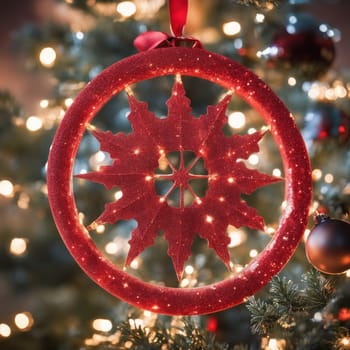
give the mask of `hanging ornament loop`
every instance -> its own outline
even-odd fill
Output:
[[[186,23],[188,8],[188,0],[169,0],[169,7],[170,25],[171,27],[172,35],[176,37],[182,37],[184,33],[184,28]]]
[[[186,23],[188,8],[188,0],[169,0],[169,7],[170,27],[172,35],[162,32],[150,31],[140,34],[134,41],[134,45],[140,52],[158,48],[175,47],[203,48],[203,47],[199,40],[192,37],[184,37],[184,28]]]

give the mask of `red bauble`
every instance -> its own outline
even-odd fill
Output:
[[[287,23],[278,28],[267,48],[262,51],[264,56],[268,59],[268,62],[271,67],[285,69],[291,72],[298,74],[307,79],[315,79],[328,71],[334,61],[335,55],[335,46],[334,41],[327,33],[320,30],[322,23],[316,20],[311,16],[306,14],[289,14]]]
[[[272,91],[255,75],[237,63],[225,57],[197,48],[172,47],[146,51],[117,62],[94,79],[75,100],[58,128],[50,153],[47,176],[49,200],[57,227],[66,245],[79,264],[94,281],[109,292],[134,306],[165,314],[182,315],[211,313],[234,306],[266,285],[274,274],[279,272],[292,255],[305,229],[311,197],[311,172],[306,149],[301,136],[290,113]],[[165,75],[188,75],[208,80],[229,90],[229,94],[220,101],[217,106],[209,106],[207,114],[195,120],[192,116],[180,82],[176,83],[171,97],[168,102],[169,114],[167,118],[157,120],[148,110],[146,105],[130,95],[131,119],[134,131],[129,135],[113,135],[109,132],[93,132],[101,144],[101,148],[109,152],[114,160],[113,166],[102,167],[100,171],[85,175],[88,180],[103,183],[106,187],[123,186],[123,196],[119,203],[110,203],[97,221],[110,222],[137,217],[139,226],[132,234],[128,259],[132,259],[151,243],[155,233],[161,229],[169,243],[169,252],[176,270],[180,274],[195,232],[207,239],[220,258],[229,266],[228,240],[225,234],[227,222],[263,229],[263,221],[253,208],[248,207],[244,201],[238,199],[239,193],[249,193],[258,187],[276,181],[272,177],[244,167],[239,161],[257,149],[257,143],[264,133],[227,138],[222,132],[225,110],[230,94],[235,93],[258,111],[268,125],[281,154],[285,169],[286,207],[282,215],[278,229],[266,248],[238,274],[217,283],[197,288],[172,288],[145,282],[130,275],[104,257],[90,238],[87,228],[80,222],[71,185],[73,162],[86,127],[100,109],[111,97],[137,82]],[[165,198],[156,193],[153,183],[156,177],[154,170],[160,157],[174,151],[180,152],[191,151],[204,159],[208,173],[208,190],[205,196],[186,207],[181,201],[179,207],[171,207]],[[194,176],[180,161],[180,167],[172,169],[171,180],[183,191]],[[133,161],[128,164],[121,161],[129,158]]]
[[[322,272],[329,274],[339,274],[343,273],[350,268],[350,223],[340,220],[332,219],[324,215],[320,215],[316,218],[317,223],[308,236],[305,244],[306,254],[309,261],[315,268]]]

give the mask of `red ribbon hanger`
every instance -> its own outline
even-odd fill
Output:
[[[184,37],[184,28],[186,23],[188,10],[188,0],[169,0],[169,7],[170,27],[172,35],[163,32],[151,31],[140,34],[134,41],[134,46],[140,51],[147,51],[155,48],[168,47],[183,46],[195,48],[202,48],[200,41],[191,37]]]

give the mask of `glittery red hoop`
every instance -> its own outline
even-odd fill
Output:
[[[212,313],[237,305],[266,285],[273,275],[277,274],[287,262],[296,248],[303,234],[307,222],[308,210],[311,199],[311,172],[307,153],[301,136],[290,113],[271,89],[254,74],[239,64],[227,58],[202,49],[182,48],[178,47],[152,50],[134,55],[114,64],[99,75],[80,93],[66,114],[59,127],[55,136],[49,158],[47,176],[49,201],[57,227],[68,249],[85,272],[100,286],[119,298],[137,307],[165,314],[179,314],[184,315]],[[245,268],[238,275],[204,287],[180,289],[153,285],[129,275],[104,258],[91,239],[85,227],[80,223],[71,187],[73,163],[87,123],[91,121],[105,102],[131,84],[156,77],[176,74],[192,76],[208,80],[234,92],[259,112],[270,129],[281,154],[285,171],[285,196],[286,206],[277,231],[263,251]]]

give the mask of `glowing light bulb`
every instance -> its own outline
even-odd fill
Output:
[[[15,315],[14,321],[16,326],[21,330],[27,330],[31,328],[33,324],[33,319],[32,315],[28,312],[23,312]]]
[[[27,242],[25,239],[21,238],[14,238],[13,240],[12,238],[10,245],[9,250],[11,254],[18,256],[22,255],[26,252],[27,248]]]
[[[36,116],[30,116],[26,121],[26,127],[29,131],[33,132],[37,131],[41,129],[43,125],[42,119]]]
[[[251,165],[257,165],[259,162],[259,156],[257,154],[253,154],[249,156],[248,161]]]
[[[54,66],[57,56],[56,51],[51,47],[45,47],[40,51],[39,58],[40,62],[44,67],[48,67],[49,68]]]
[[[231,21],[223,24],[222,29],[224,33],[225,34],[229,36],[233,36],[239,33],[241,29],[241,26],[239,22],[235,21]]]
[[[228,117],[228,123],[231,128],[235,129],[239,129],[245,126],[246,120],[245,116],[242,112],[238,111],[234,111],[236,112],[232,112]]]
[[[92,324],[92,326],[95,330],[103,332],[109,332],[112,328],[113,327],[112,322],[108,319],[95,319]]]
[[[13,197],[14,193],[14,185],[8,180],[1,180],[0,183],[0,195],[4,196],[5,197]]]
[[[118,13],[124,17],[129,17],[135,14],[136,12],[136,6],[133,2],[129,1],[123,1],[118,4],[116,9]]]
[[[0,337],[4,337],[6,338],[10,336],[11,334],[11,329],[7,324],[3,323],[1,323],[0,326]]]
[[[258,255],[258,251],[255,249],[253,249],[249,251],[249,256],[252,258],[256,257]]]

